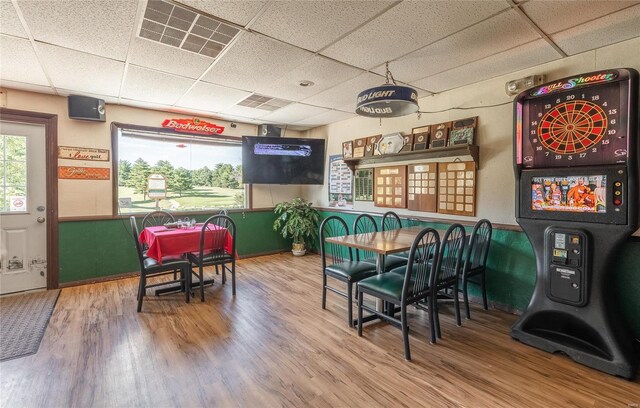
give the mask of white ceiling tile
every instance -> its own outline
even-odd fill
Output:
[[[180,0],[179,2],[206,13],[243,26],[247,25],[250,21],[260,10],[267,1],[247,0]]]
[[[198,82],[177,104],[178,106],[216,112],[220,111],[231,106],[248,97],[251,93],[203,82]]]
[[[243,106],[232,105],[218,111],[221,114],[227,115],[238,116],[254,119],[263,117],[271,113],[271,111]]]
[[[131,45],[129,56],[131,63],[140,66],[195,79],[200,77],[215,59],[157,42],[136,37],[133,41]]]
[[[555,33],[601,17],[611,13],[638,3],[637,1],[577,1],[573,0],[569,1],[565,0],[560,1],[532,0],[525,3],[521,6],[523,10],[532,20],[538,27],[548,34]]]
[[[129,99],[125,98],[120,100],[120,105],[129,106],[147,109],[163,111],[164,112],[170,112],[172,108],[170,105],[160,104],[155,103]]]
[[[301,65],[307,60],[311,58],[313,54],[257,34],[247,33],[241,33],[238,39],[202,79],[208,82],[249,91],[254,91],[263,84],[277,81],[284,73],[288,72]]]
[[[363,73],[355,78],[339,84],[334,87],[306,99],[302,102],[309,104],[331,108],[340,107],[341,110],[345,110],[351,112],[355,112],[356,99],[359,92],[372,87],[381,85],[385,83],[385,79],[377,75],[369,73]]]
[[[0,33],[19,37],[23,38],[27,38],[27,35],[20,21],[13,5],[10,1],[0,1]]]
[[[0,35],[0,53],[1,57],[0,70],[0,77],[4,80],[8,80],[31,84],[48,86],[49,83],[39,63],[30,40]]]
[[[551,38],[559,47],[569,55],[572,55],[629,39],[640,36],[640,5],[632,7],[592,21],[588,24],[578,26],[562,32],[552,35]]]
[[[47,94],[56,94],[53,88],[48,86],[36,85],[30,83],[26,83],[8,80],[0,77],[0,87],[5,88],[14,89],[32,92]],[[7,98],[11,99],[11,91],[10,90],[6,93],[8,94]]]
[[[321,92],[339,83],[357,76],[364,71],[334,61],[318,55],[313,57],[302,65],[289,72],[283,74],[280,79],[274,82],[266,82],[255,89],[260,93],[280,98],[294,101],[298,101]],[[314,82],[314,85],[309,87],[303,87],[299,85],[300,80],[308,80]]]
[[[125,1],[111,0],[107,1],[93,0],[74,1],[66,0],[53,1],[19,0],[18,4],[23,13],[28,26],[35,39],[52,44],[93,54],[124,61],[126,56],[132,30],[136,24],[135,19],[138,1]]]
[[[269,114],[263,117],[267,120],[283,123],[292,123],[330,111],[328,109],[296,103],[293,103]]]
[[[500,52],[534,40],[540,37],[532,27],[514,10],[509,10],[439,41],[390,63],[390,69],[396,79],[406,81],[412,81],[439,73]],[[384,74],[385,69],[382,65],[376,72]]]
[[[459,87],[530,67],[538,65],[560,58],[557,52],[545,41],[541,39],[533,42],[489,57],[415,82],[416,86],[439,92]]]
[[[447,36],[484,19],[508,7],[508,3],[502,0],[498,1],[413,1],[403,2],[382,15],[326,49],[321,53],[330,57],[367,69],[377,66],[385,61],[389,61]]]
[[[47,44],[38,43],[38,48],[42,58],[44,66],[54,86],[80,92],[118,96],[124,68],[124,63],[101,57]]]
[[[173,105],[189,88],[195,81],[185,78],[150,70],[130,65],[128,69],[121,96],[123,98],[140,101],[166,105]]]
[[[393,1],[276,1],[270,3],[268,8],[251,27],[254,30],[309,50],[317,51],[354,29],[394,3]]]
[[[344,112],[336,110],[332,110],[323,113],[319,115],[313,116],[294,123],[294,125],[319,126],[344,120],[358,116],[354,113]]]

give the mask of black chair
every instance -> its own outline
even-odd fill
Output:
[[[402,228],[401,218],[396,213],[389,211],[383,215],[381,223],[381,231],[387,231]]]
[[[201,301],[204,301],[204,277],[203,270],[204,266],[220,266],[222,269],[222,283],[226,284],[226,273],[227,269],[231,273],[232,281],[232,295],[236,295],[235,255],[236,251],[236,226],[232,219],[224,215],[216,215],[207,219],[204,223],[201,230],[199,252],[187,254],[189,261],[197,266],[199,270],[198,276],[200,281],[200,289]],[[225,243],[227,240],[227,233],[231,235],[232,241],[231,248],[225,249]]]
[[[348,311],[348,325],[353,328],[353,313],[352,309],[353,297],[353,285],[363,279],[372,276],[376,274],[376,266],[370,263],[354,261],[351,248],[325,242],[325,239],[329,237],[348,235],[349,233],[348,227],[344,220],[336,216],[329,216],[323,220],[319,228],[321,258],[322,262],[323,285],[322,298],[322,308],[326,310],[326,299],[327,289],[346,298],[348,303],[347,307]],[[327,275],[347,284],[347,291],[346,293],[327,285]],[[327,265],[327,258],[330,257],[331,264]]]
[[[162,259],[162,265],[152,258],[144,258],[142,248],[139,239],[139,233],[135,218],[131,215],[130,221],[133,239],[140,266],[140,277],[137,301],[138,299],[137,312],[141,312],[143,299],[146,294],[146,289],[154,287],[167,285],[168,281],[150,285],[147,285],[147,279],[173,273],[178,269],[180,272],[180,279],[173,281],[180,282],[185,292],[185,299],[188,304],[190,300],[190,296],[191,276],[190,264],[186,259],[178,257],[167,257]]]
[[[409,252],[409,260],[407,266],[398,268],[405,273],[386,273],[370,277],[359,282],[357,287],[358,293],[358,335],[362,337],[363,310],[366,310],[384,320],[392,322],[401,327],[403,336],[405,359],[411,360],[408,335],[409,329],[407,318],[407,306],[422,301],[427,301],[431,331],[431,341],[435,343],[435,318],[433,313],[436,293],[432,284],[436,265],[428,260],[438,256],[440,245],[438,232],[431,228],[424,228],[416,237]],[[392,304],[400,304],[400,321],[391,314],[386,314],[364,305],[363,300],[364,293],[373,296]]]
[[[361,214],[355,219],[353,226],[353,234],[374,233],[378,231],[377,226],[373,217],[367,214]],[[355,249],[356,261],[371,263],[375,265],[377,264],[377,254],[373,252],[360,249]],[[384,262],[384,271],[388,271],[399,266],[406,264],[406,259],[396,258],[387,255]]]
[[[433,305],[433,311],[435,318],[435,326],[437,337],[441,339],[438,305],[438,298],[453,298],[455,309],[456,322],[457,326],[461,326],[460,311],[458,295],[459,281],[462,270],[462,257],[466,243],[466,233],[464,227],[460,224],[454,224],[449,227],[442,239],[439,253],[435,261],[437,263],[436,270],[432,284],[433,290],[441,296],[437,296]]]
[[[154,211],[149,213],[143,218],[142,225],[143,229],[150,226],[157,226],[167,224],[165,223],[175,222],[175,219],[173,215],[165,211]]]
[[[470,319],[470,312],[468,296],[468,283],[478,284],[481,288],[484,311],[488,309],[486,290],[486,265],[492,234],[492,225],[490,221],[485,219],[480,219],[474,226],[466,253],[462,275],[462,289],[467,319]],[[480,282],[468,279],[476,276],[480,276]]]
[[[223,215],[228,216],[228,210],[225,208],[224,208],[219,211],[218,215]]]

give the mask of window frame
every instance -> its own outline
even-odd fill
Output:
[[[0,134],[0,137],[4,139],[0,153],[0,161],[3,162],[4,168],[2,180],[0,180],[0,191],[3,195],[3,199],[4,203],[3,207],[0,207],[0,214],[4,216],[9,215],[25,215],[29,214],[31,210],[28,205],[28,202],[30,195],[30,189],[28,165],[29,147],[29,140],[26,135],[4,134]],[[25,158],[24,162],[25,166],[25,183],[24,187],[25,195],[25,200],[27,203],[26,207],[24,211],[10,211],[10,201],[6,193],[6,187],[18,187],[18,185],[6,183],[7,175],[7,163],[12,162],[20,163],[23,161],[7,160],[6,154],[7,144],[6,138],[9,137],[20,137],[24,138],[25,144]]]
[[[142,212],[134,212],[123,214],[119,213],[118,188],[118,172],[119,154],[118,137],[120,132],[124,129],[136,130],[150,132],[163,133],[178,137],[188,137],[189,134],[178,132],[172,129],[139,125],[128,124],[117,122],[111,122],[111,152],[112,192],[112,216],[117,217],[140,216],[145,214]],[[250,184],[243,184],[244,188],[245,207],[229,209],[230,212],[240,212],[253,209],[253,186]],[[210,210],[188,211],[181,211],[171,212],[174,216],[187,215],[210,214],[217,209],[208,209]],[[210,136],[213,138],[241,143],[241,137],[223,135]]]

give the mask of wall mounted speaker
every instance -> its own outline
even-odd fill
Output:
[[[258,126],[258,136],[280,137],[281,137],[281,135],[282,129],[273,125],[267,124],[262,124]]]
[[[68,112],[69,118],[73,119],[95,121],[105,122],[106,120],[105,104],[104,100],[90,97],[75,95],[70,95],[68,98]]]

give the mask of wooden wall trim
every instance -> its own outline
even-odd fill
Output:
[[[46,165],[46,200],[47,208],[46,212],[47,222],[47,289],[58,289],[59,281],[58,204],[58,184],[57,173],[58,161],[57,157],[58,137],[58,118],[57,114],[34,112],[3,108],[0,108],[0,120],[4,121],[45,125]]]
[[[445,218],[430,217],[414,215],[408,216],[404,215],[400,215],[401,218],[436,223],[459,223],[465,226],[474,226],[477,221],[458,220]],[[383,213],[363,211],[349,210],[332,208],[322,207],[317,207],[318,210],[358,215],[361,214],[368,214],[374,216],[382,216]],[[492,227],[496,229],[511,231],[522,232],[521,227],[517,225],[505,224],[498,224],[492,223]]]

